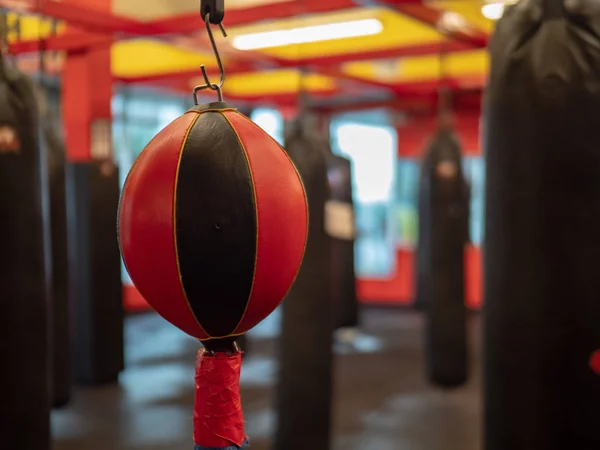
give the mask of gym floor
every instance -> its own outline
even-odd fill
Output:
[[[481,417],[479,359],[479,320],[473,316],[470,323],[473,346],[472,378],[468,386],[454,391],[444,392],[428,387],[423,376],[422,318],[418,313],[398,310],[368,309],[363,313],[363,326],[354,346],[338,343],[336,350],[333,449],[356,450],[475,450],[480,448]],[[126,347],[127,369],[121,376],[119,385],[96,388],[77,388],[72,402],[66,409],[53,412],[54,450],[168,450],[192,448],[193,375],[197,343],[154,314],[143,314],[128,318],[126,326]],[[247,434],[251,437],[252,450],[267,450],[274,426],[273,397],[276,369],[275,350],[278,322],[277,312],[250,334],[250,351],[244,362],[241,383]]]

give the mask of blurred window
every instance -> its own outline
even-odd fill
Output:
[[[396,247],[413,248],[417,244],[418,222],[418,188],[420,169],[420,162],[411,158],[400,158],[397,163],[396,194],[396,199],[394,211],[394,234]]]
[[[394,187],[396,176],[396,132],[391,126],[375,125],[367,121],[360,123],[356,119],[346,120],[342,117],[332,121],[331,128],[332,146],[334,153],[347,157],[352,161],[353,177],[353,192],[355,207],[355,217],[357,232],[357,238],[355,246],[356,256],[355,260],[357,275],[363,277],[383,277],[391,275],[395,268],[395,257],[392,219],[395,197]]]
[[[471,191],[470,212],[470,238],[473,244],[480,245],[483,237],[484,221],[484,198],[485,176],[485,161],[481,156],[474,157],[465,157],[463,161],[465,176],[469,182]]]
[[[281,145],[283,145],[284,139],[284,121],[281,113],[275,109],[265,108],[259,108],[252,111],[251,115],[251,119],[276,140]]]

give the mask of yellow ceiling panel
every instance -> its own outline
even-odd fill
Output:
[[[12,13],[7,14],[7,21],[10,28],[13,29],[18,20],[20,20],[20,35],[18,36],[14,30],[9,33],[9,41],[12,42],[19,40],[34,40],[49,36],[52,32],[52,22],[47,19],[42,19],[38,16],[30,15],[19,15]],[[62,33],[66,26],[62,23],[57,24],[57,32]]]
[[[383,63],[375,62],[364,62],[348,63],[343,66],[343,70],[350,75],[365,79],[370,79],[391,83],[427,81],[439,79],[441,75],[440,58],[436,55],[409,57]],[[455,53],[447,56],[445,64],[446,75],[452,77],[483,74],[487,73],[489,63],[488,54],[485,50],[472,51]]]
[[[197,69],[203,63],[208,68],[217,67],[212,53],[200,53],[178,47],[161,41],[146,39],[137,39],[135,40],[123,41],[113,44],[111,54],[111,67],[114,75],[122,78],[143,76]]]
[[[481,9],[484,3],[483,0],[429,0],[426,4],[440,10],[454,12],[460,14],[467,22],[481,31],[489,33],[493,30],[494,25],[494,21],[488,19],[481,14]]]
[[[304,89],[313,92],[318,92],[329,91],[335,89],[335,81],[329,77],[313,74],[301,76],[299,72],[293,69],[288,70],[279,70],[261,73],[242,74],[229,76],[223,88],[225,98],[229,92],[233,96],[247,97],[275,95],[285,94],[298,92],[301,82]],[[202,80],[194,80],[198,83],[202,83]]]
[[[358,50],[365,51],[436,42],[440,41],[441,37],[440,33],[417,21],[383,8],[355,8],[355,9],[283,20],[264,22],[247,26],[231,28],[228,33],[232,42],[236,37],[241,35],[335,23],[375,18],[382,23],[384,29],[381,33],[367,36],[338,39],[311,43],[280,46],[259,50],[267,54],[286,59],[292,59],[307,58],[324,55],[337,55]]]

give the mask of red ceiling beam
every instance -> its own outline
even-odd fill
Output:
[[[277,106],[288,106],[297,104],[299,95],[295,92],[276,94],[249,96],[239,96],[228,93],[225,87],[223,94],[226,100],[234,104],[237,102],[245,102],[263,105],[269,104]],[[163,88],[179,93],[192,95],[192,90],[187,84],[181,83],[181,80],[163,80],[156,84]],[[311,99],[328,100],[339,92],[334,89],[330,89],[309,93]],[[210,96],[210,91],[206,91],[209,92],[206,96]]]
[[[383,100],[371,101],[360,95],[360,91],[351,97],[356,101],[339,105],[324,105],[316,106],[315,110],[326,113],[334,113],[370,109],[385,108],[413,112],[435,113],[435,108],[438,98],[438,91],[441,81],[435,80],[425,82],[400,83],[394,86],[394,90],[401,95]],[[467,78],[460,77],[449,81],[453,92],[455,110],[472,109],[479,109],[482,90],[481,87],[463,88],[473,83]],[[233,102],[247,102],[264,105],[269,104],[277,106],[293,106],[298,104],[298,96],[296,92],[281,94],[238,96],[230,94],[225,88],[224,97]],[[182,93],[191,93],[191,88],[180,80],[162,80],[156,85]],[[323,90],[325,91],[310,92],[309,97],[314,100],[329,102],[342,92],[336,89]]]
[[[322,113],[331,114],[359,111],[371,109],[386,109],[396,111],[402,111],[415,116],[431,116],[437,114],[437,97],[434,93],[430,95],[425,95],[384,100],[374,101],[358,101],[347,104],[326,106],[316,106],[315,110]],[[481,91],[475,92],[470,92],[454,91],[455,101],[453,107],[453,111],[458,112],[480,112]]]
[[[437,95],[438,90],[443,86],[455,90],[465,91],[480,90],[485,86],[485,76],[468,76],[464,77],[458,77],[448,78],[443,80],[438,79],[414,82],[404,82],[391,86],[398,97],[420,95],[426,95],[433,94]]]
[[[72,25],[83,27],[87,30],[95,32],[112,33],[119,32],[135,35],[182,34],[198,31],[203,28],[202,21],[198,12],[184,14],[173,17],[144,22],[96,10],[71,0],[62,1],[58,0],[44,0],[30,3],[22,8],[32,13],[36,13],[67,22]],[[295,0],[241,9],[227,10],[224,22],[224,26],[235,26],[270,20],[287,18],[310,13],[322,13],[357,7],[353,0]],[[0,6],[10,7],[15,6],[6,0],[0,0]]]
[[[238,57],[250,52],[244,51],[237,52],[233,59],[245,59],[256,62],[270,63],[282,67],[311,66],[331,66],[356,61],[387,59],[438,54],[443,50],[447,52],[456,52],[472,50],[471,46],[462,42],[450,41],[446,43],[432,43],[412,45],[392,48],[369,50],[358,50],[336,55],[323,55],[295,60],[270,57],[255,51],[247,58]],[[88,33],[74,34],[69,33],[41,40],[26,40],[13,43],[10,48],[13,54],[33,52],[39,51],[40,41],[44,42],[47,49],[54,51],[73,51],[111,42],[112,38],[105,35]],[[210,50],[207,46],[205,50]]]
[[[380,3],[390,6],[396,11],[420,22],[451,38],[468,44],[475,48],[482,48],[487,45],[488,35],[470,25],[464,28],[457,28],[455,29],[451,27],[443,28],[444,11],[426,5],[420,0],[380,0]]]
[[[427,106],[429,102],[422,100],[405,100],[391,99],[389,100],[367,101],[359,101],[348,104],[325,106],[315,106],[314,111],[322,113],[331,114],[377,109],[381,109],[404,110]]]
[[[257,22],[288,18],[306,14],[317,14],[357,7],[353,0],[296,0],[279,3],[274,3],[261,6],[226,11],[225,18],[222,24],[226,27],[240,26]],[[188,13],[173,17],[149,22],[150,26],[158,33],[167,33],[182,34],[195,32],[203,28],[199,13]]]
[[[44,0],[40,2],[31,2],[22,8],[31,13],[35,13],[54,18],[66,22],[71,25],[83,28],[88,32],[110,34],[119,32],[128,35],[185,34],[203,29],[203,24],[199,14],[194,13],[148,22],[144,22],[107,13],[83,6],[73,1]],[[326,1],[308,0],[296,0],[291,2],[277,3],[262,6],[228,11],[224,22],[225,26],[232,26],[253,23],[257,21],[291,17],[306,13],[320,13],[343,9],[355,6],[353,0],[330,0]],[[72,42],[61,36],[46,39],[47,49],[58,50],[70,50],[85,49],[88,44],[92,46],[97,44],[99,37],[93,36],[87,37],[82,35],[77,37],[76,42]],[[39,47],[39,40],[33,40],[16,43],[12,48],[14,54],[38,51]],[[0,5],[11,6],[6,0],[0,0]]]
[[[111,37],[104,34],[82,33],[69,33],[41,40],[25,40],[11,43],[9,47],[9,52],[14,55],[24,53],[39,52],[43,46],[45,51],[70,51],[68,52],[82,51],[89,48],[109,44],[114,40]]]
[[[434,54],[438,54],[443,50],[449,52],[458,52],[473,49],[470,45],[460,42],[450,41],[446,43],[432,43],[412,45],[393,48],[369,50],[359,50],[337,55],[326,55],[292,61],[292,65],[297,65],[328,66],[357,61],[374,60],[393,59],[414,56],[422,56]]]
[[[276,65],[275,69],[280,68],[294,68],[306,66],[318,71],[321,69],[332,68],[348,62],[399,58],[403,57],[435,54],[439,54],[441,44],[437,43],[380,50],[368,51],[359,51],[345,54],[329,56],[322,56],[300,60],[285,60],[277,58],[262,59],[253,54],[252,58],[237,60],[233,63],[225,64],[226,74],[239,74],[257,71],[255,61],[269,62]],[[187,79],[201,76],[200,68],[195,68],[191,70],[128,78],[120,80],[129,83],[148,83],[162,80]],[[467,44],[454,42],[456,43],[449,43],[447,49],[456,52],[472,50]],[[369,83],[369,80],[360,80],[364,83]],[[213,74],[219,75],[215,71]],[[350,76],[345,74],[345,78]]]
[[[392,84],[387,83],[372,79],[366,79],[353,75],[346,73],[339,68],[333,67],[327,67],[318,69],[318,74],[334,78],[338,80],[343,80],[348,81],[354,84],[385,89],[389,89],[394,88]]]
[[[187,84],[191,83],[192,79],[203,77],[200,68],[194,69],[182,71],[139,76],[135,77],[115,77],[115,81],[126,83],[156,83],[180,81]],[[241,62],[237,62],[235,63],[226,65],[225,68],[226,75],[242,74],[255,72],[256,70],[247,63]],[[219,76],[218,69],[208,69],[207,71],[210,78],[217,77]]]
[[[50,17],[67,22],[71,25],[82,27],[89,31],[105,33],[121,32],[135,34],[152,34],[151,26],[140,21],[108,13],[92,8],[84,6],[86,2],[80,2],[76,3],[72,0],[43,0],[29,3],[24,9],[31,13],[35,13]],[[11,3],[3,0],[0,0],[0,6],[4,6],[11,7]]]

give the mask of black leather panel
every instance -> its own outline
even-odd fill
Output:
[[[203,112],[191,130],[183,150],[176,189],[176,223],[177,245],[182,281],[190,305],[195,315],[206,332],[213,337],[222,337],[232,332],[244,313],[251,290],[254,272],[257,236],[255,199],[252,179],[245,153],[232,127],[223,115],[217,112]]]

